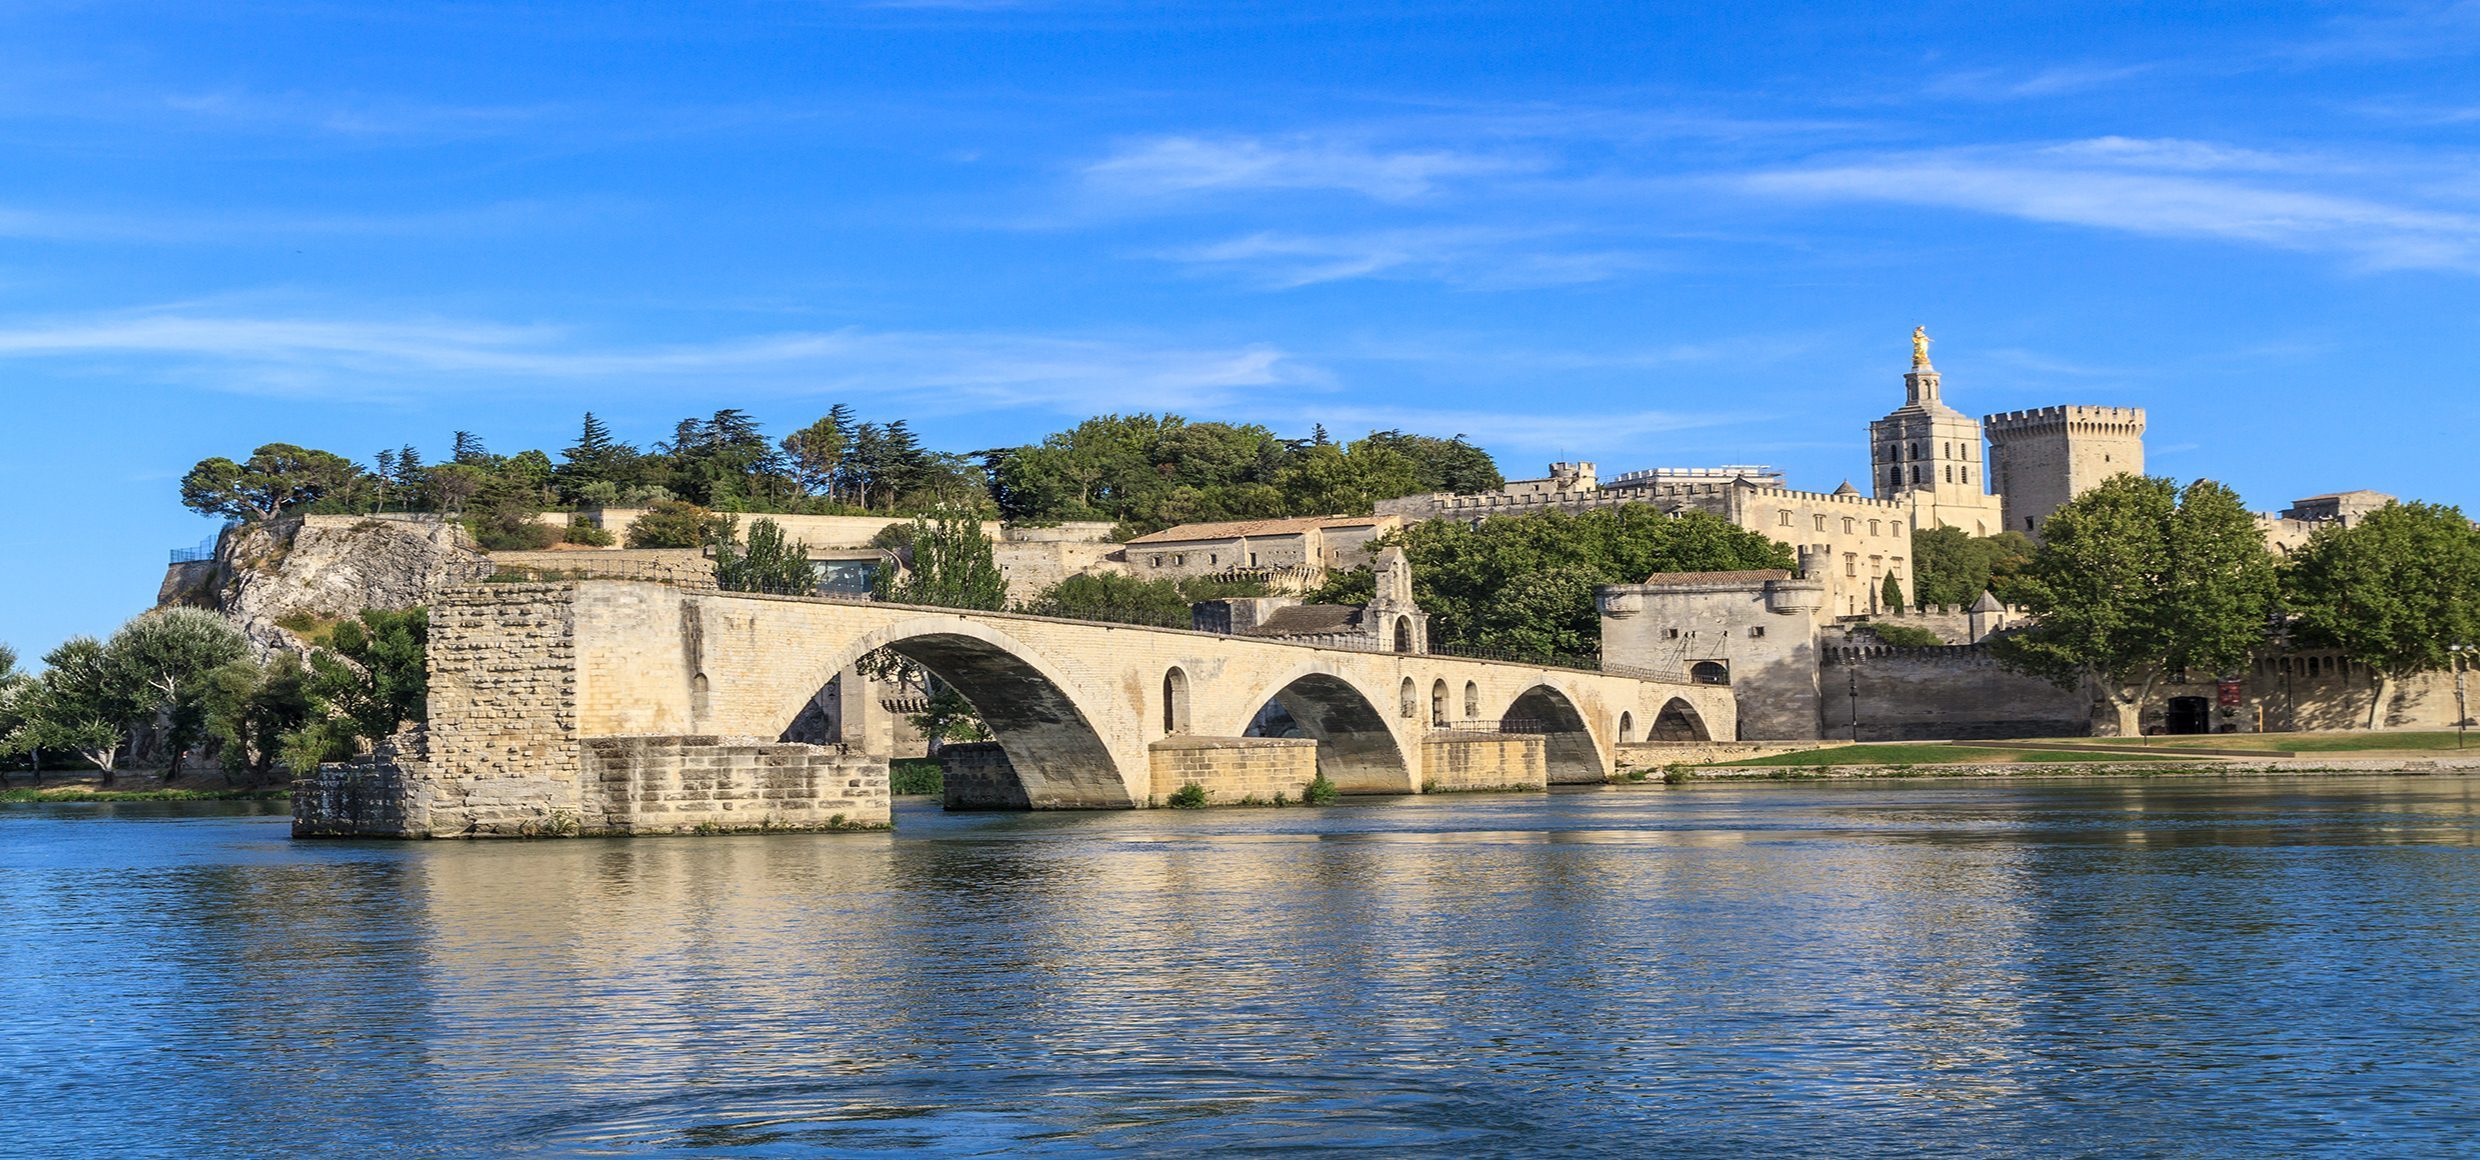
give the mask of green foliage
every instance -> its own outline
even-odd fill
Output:
[[[1995,592],[2003,602],[2016,603],[2015,581],[2032,557],[2035,545],[2020,533],[2005,532],[1989,537],[1976,537],[1953,527],[1916,530],[1912,536],[1912,564],[1915,602],[1920,605],[1969,606],[1985,592]]]
[[[579,516],[571,520],[566,532],[566,542],[589,547],[609,547],[617,541],[610,531]]]
[[[935,745],[985,740],[990,737],[975,708],[963,695],[941,681],[932,678],[927,681],[929,692],[925,709],[909,716],[908,720],[921,735]]]
[[[183,478],[180,485],[183,505],[201,514],[247,520],[264,520],[348,492],[362,474],[349,460],[331,453],[280,443],[262,445],[240,464],[219,456],[198,462]]]
[[[819,578],[805,542],[787,542],[777,521],[760,517],[752,523],[745,552],[728,522],[715,550],[715,574],[718,587],[726,591],[737,591],[800,595],[815,594]]]
[[[1390,446],[1366,439],[1349,445],[1317,444],[1296,451],[1273,480],[1287,514],[1368,514],[1376,501],[1423,491],[1420,465],[1415,460]]]
[[[1445,439],[1390,430],[1370,432],[1361,445],[1398,454],[1412,463],[1414,491],[1403,494],[1439,492],[1470,494],[1499,490],[1506,482],[1488,452],[1468,443],[1462,433]]]
[[[945,510],[934,517],[916,517],[911,523],[908,572],[900,582],[886,569],[875,577],[875,597],[881,601],[995,611],[1006,607],[1005,581],[994,560],[992,543],[978,519],[966,513]]]
[[[1340,796],[1339,788],[1321,771],[1304,787],[1301,800],[1305,805],[1324,805],[1334,803]]]
[[[1924,647],[1944,645],[1946,641],[1935,632],[1918,626],[1897,624],[1871,623],[1863,626],[1863,630],[1883,644],[1899,647]]]
[[[1114,573],[1095,573],[1070,576],[1041,591],[1018,610],[1038,615],[1137,624],[1184,626],[1190,623],[1191,605],[1204,600],[1265,595],[1265,585],[1258,581],[1218,581],[1202,578],[1145,580]]]
[[[1304,596],[1304,602],[1322,604],[1365,604],[1375,598],[1374,570],[1370,566],[1362,565],[1350,569],[1330,571],[1321,586]]]
[[[726,527],[724,520],[705,508],[684,501],[668,500],[655,503],[629,527],[627,545],[631,548],[697,548],[716,542]]]
[[[943,792],[943,768],[937,759],[915,758],[896,758],[889,761],[890,793],[896,795],[936,795]]]
[[[2097,683],[2119,710],[2121,733],[2132,732],[2134,707],[2162,675],[2179,670],[2215,675],[2239,669],[2262,642],[2276,593],[2273,566],[2253,517],[2229,488],[2201,479],[2182,489],[2167,479],[2119,475],[2069,502],[2043,524],[2044,541],[2021,577],[2021,599],[2039,623],[1999,639],[1999,657],[2007,665],[2071,688],[2088,679]]]
[[[305,725],[314,709],[309,672],[295,654],[279,651],[264,668],[247,659],[236,659],[207,674],[200,689],[205,734],[222,756],[227,770],[242,769],[261,776],[271,773],[287,734]]]
[[[1598,654],[1599,620],[1592,593],[1596,585],[1638,582],[1659,572],[1792,568],[1790,549],[1710,514],[1692,512],[1675,518],[1646,505],[1626,505],[1573,514],[1554,512],[1491,518],[1474,527],[1449,519],[1416,523],[1394,537],[1411,562],[1417,600],[1430,614],[1432,640],[1537,653]]]
[[[2370,513],[2353,526],[2322,529],[2283,569],[2283,588],[2294,629],[2301,642],[2337,650],[2390,680],[2449,667],[2453,658],[2448,645],[2480,643],[2480,534],[2457,508],[2423,503],[2395,504]],[[2381,681],[2371,707],[2371,727],[2379,724],[2386,690]]]
[[[1904,593],[1900,582],[1894,573],[1890,572],[1883,577],[1880,598],[1880,608],[1891,611],[1905,607]]]
[[[1165,804],[1171,808],[1180,809],[1194,809],[1204,807],[1208,802],[1209,794],[1201,784],[1194,782],[1184,784],[1165,799]]]

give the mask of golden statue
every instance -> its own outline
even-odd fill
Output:
[[[1912,364],[1915,369],[1923,369],[1930,366],[1929,351],[1930,340],[1923,326],[1916,326],[1912,334],[1913,359]]]

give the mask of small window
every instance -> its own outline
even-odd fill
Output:
[[[1916,484],[1921,481],[1920,468],[1915,464],[1910,471],[1910,476],[1911,482]]]
[[[1764,626],[1751,626],[1748,631],[1749,638],[1753,639],[1764,638],[1766,630]]]
[[[1816,531],[1822,532],[1827,530],[1827,517],[1821,513],[1813,517]]]
[[[1151,557],[1151,566],[1159,568],[1163,566],[1164,558],[1160,555],[1155,555]]]
[[[1856,519],[1852,517],[1843,517],[1842,522],[1842,529],[1845,534],[1853,534],[1856,529]]]
[[[1219,564],[1219,553],[1209,555],[1209,565],[1211,566]]]
[[[1877,536],[1881,534],[1881,521],[1873,519],[1869,521],[1869,535],[1873,536]]]
[[[1951,483],[1955,482],[1954,475],[1954,469],[1952,465],[1945,466],[1944,474],[1946,482]]]
[[[1664,635],[1664,639],[1677,639],[1680,635],[1680,631],[1677,627],[1665,628]]]
[[[1960,482],[1967,484],[1971,483],[1970,471],[1970,467],[1959,468],[1960,478]]]
[[[1854,577],[1858,576],[1857,567],[1857,554],[1847,553],[1845,557],[1847,577]]]
[[[1785,527],[1790,527],[1793,523],[1793,513],[1787,509],[1778,513],[1778,526]]]

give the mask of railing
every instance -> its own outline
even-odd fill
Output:
[[[214,558],[217,547],[223,534],[235,525],[228,523],[224,528],[207,536],[195,548],[181,548],[170,550],[170,563],[175,564],[200,562]]]

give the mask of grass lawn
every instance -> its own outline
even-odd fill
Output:
[[[0,802],[113,802],[223,800],[284,800],[291,796],[287,789],[257,789],[112,791],[77,787],[63,787],[54,789],[11,788],[0,791]]]
[[[2134,748],[2187,749],[2237,749],[2289,753],[2327,753],[2455,750],[2456,734],[2449,730],[2420,732],[2352,732],[2189,735],[2174,737],[2057,739],[2065,743],[2085,743]],[[2470,741],[2474,752],[2480,752],[2480,730],[2473,730]]]
[[[1854,765],[1918,765],[2105,762],[2129,760],[2129,755],[2104,753],[1935,744],[1888,743],[1849,745],[1794,752],[1719,764],[1740,767],[1764,767]]]

